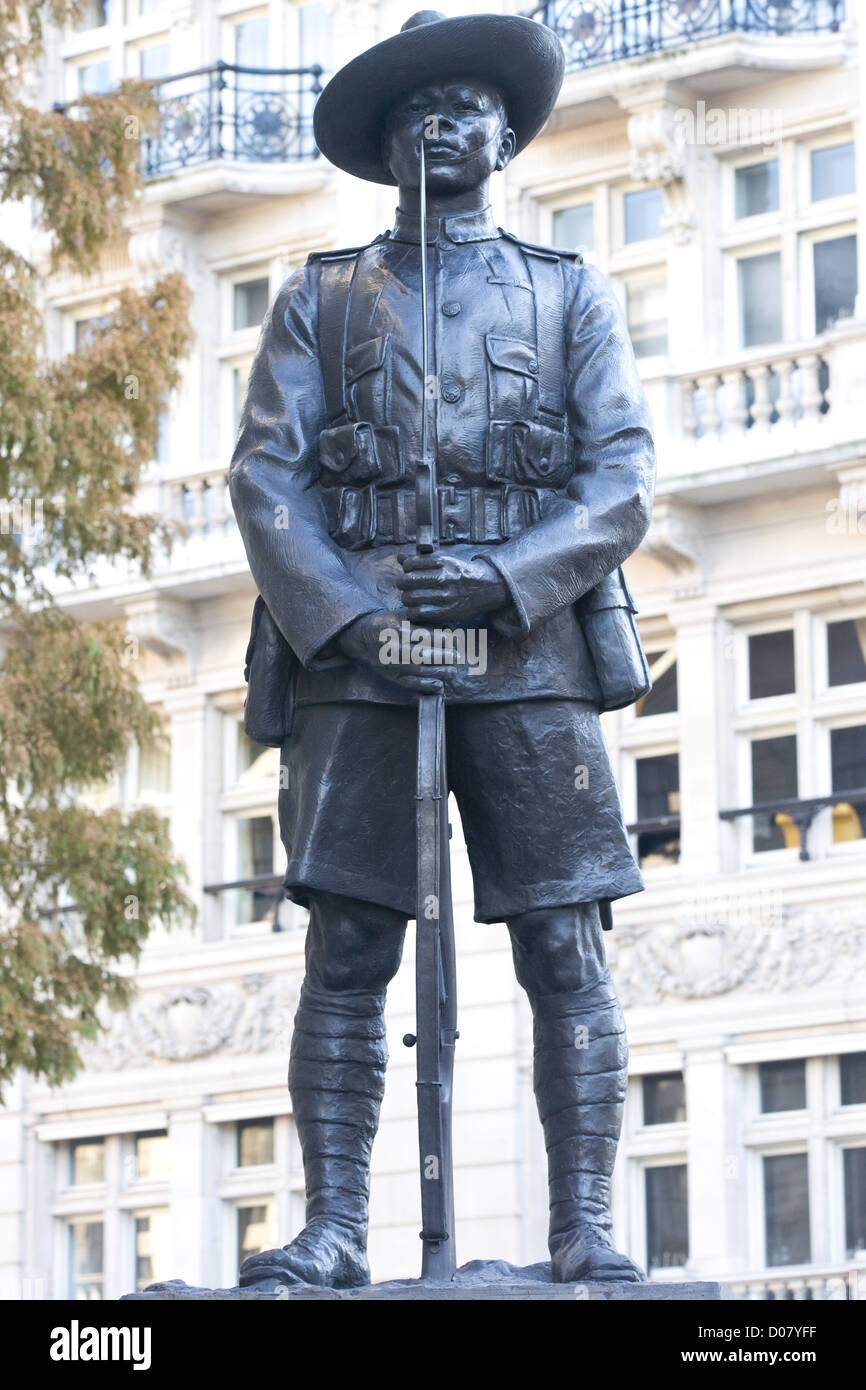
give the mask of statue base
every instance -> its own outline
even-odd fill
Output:
[[[148,1286],[144,1291],[123,1296],[130,1301],[222,1300],[255,1301],[319,1300],[366,1301],[453,1301],[550,1300],[654,1302],[685,1301],[720,1301],[734,1298],[728,1287],[718,1282],[702,1281],[674,1283],[625,1281],[566,1284],[552,1283],[549,1262],[520,1268],[503,1261],[478,1261],[461,1266],[449,1283],[434,1283],[417,1279],[396,1280],[349,1289],[335,1289],[303,1284],[288,1286],[270,1280],[249,1288],[208,1289],[190,1286],[178,1279]]]

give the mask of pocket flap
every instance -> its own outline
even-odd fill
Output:
[[[493,365],[536,378],[538,371],[538,363],[535,346],[520,340],[487,334],[486,341],[488,355]]]
[[[370,371],[380,368],[383,364],[390,335],[386,334],[355,345],[346,351],[345,370],[347,382],[351,382]]]

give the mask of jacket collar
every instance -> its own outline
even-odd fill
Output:
[[[443,237],[455,243],[465,243],[477,241],[499,239],[500,233],[494,221],[490,205],[481,210],[451,215],[436,221],[428,218],[427,227],[429,244]],[[395,215],[395,226],[389,237],[397,241],[420,244],[420,219],[406,214],[398,208]]]

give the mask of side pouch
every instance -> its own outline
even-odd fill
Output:
[[[621,570],[617,569],[579,600],[576,607],[594,666],[601,695],[600,710],[607,711],[622,708],[644,697],[652,687],[649,670],[635,622],[636,607]]]
[[[246,653],[244,677],[248,684],[248,692],[245,704],[244,727],[248,736],[256,742],[269,746],[280,746],[291,733],[293,727],[295,682],[298,665],[298,658],[277,626],[260,594],[254,605],[250,638]]]

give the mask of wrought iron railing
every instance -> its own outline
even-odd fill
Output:
[[[161,118],[158,133],[145,142],[144,174],[151,179],[195,165],[223,158],[247,162],[296,162],[315,159],[318,155],[313,133],[312,116],[316,99],[322,88],[323,68],[271,69],[241,67],[220,61],[212,65],[160,80],[156,87]]]
[[[841,790],[827,795],[808,798],[792,798],[756,803],[750,806],[719,811],[720,819],[731,821],[744,817],[766,817],[772,824],[779,826],[778,816],[786,818],[796,829],[800,843],[799,858],[804,861],[809,861],[808,834],[813,821],[818,813],[831,807],[846,806],[851,808],[856,818],[855,825],[859,828],[861,817],[866,820],[866,787]]]
[[[691,42],[735,32],[745,32],[783,36],[838,30],[845,17],[845,0],[549,0],[532,11],[532,16],[553,29],[564,45],[568,68],[573,70],[679,48]]]

